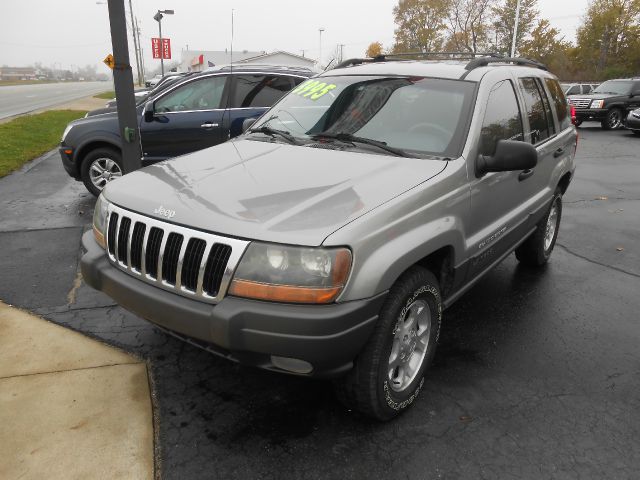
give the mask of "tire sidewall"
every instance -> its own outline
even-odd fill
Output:
[[[556,192],[553,198],[546,217],[545,218],[545,223],[544,227],[546,232],[546,225],[554,205],[555,204],[558,212],[556,222],[555,230],[553,239],[548,249],[544,249],[544,243],[545,235],[543,234],[541,238],[542,246],[541,250],[546,261],[549,259],[552,253],[556,243],[559,232],[561,222],[562,214],[562,196],[560,192]]]
[[[440,293],[436,285],[426,280],[415,284],[408,295],[404,295],[403,300],[392,306],[388,313],[394,313],[387,325],[386,339],[378,368],[378,396],[383,411],[387,412],[389,417],[396,415],[410,406],[420,394],[424,383],[424,373],[432,361],[435,354],[436,348],[440,333],[442,314],[442,306]],[[388,373],[388,360],[392,349],[396,326],[406,313],[409,306],[418,299],[425,299],[431,312],[431,325],[430,336],[426,354],[418,373],[408,388],[401,392],[394,391],[389,384]]]
[[[91,181],[89,170],[94,161],[99,158],[109,158],[118,164],[118,165],[122,171],[122,162],[120,153],[110,148],[98,148],[88,153],[82,161],[81,170],[81,178],[88,191],[96,197],[100,195],[101,191],[95,187]]]

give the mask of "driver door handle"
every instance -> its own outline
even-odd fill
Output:
[[[202,124],[199,126],[206,129],[211,128],[218,127],[219,125],[218,123],[206,122]]]
[[[520,181],[522,181],[528,178],[533,175],[534,171],[533,169],[528,169],[523,171],[519,174],[518,179]]]

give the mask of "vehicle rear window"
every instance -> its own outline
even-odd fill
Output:
[[[559,130],[561,131],[567,128],[571,125],[571,120],[569,114],[569,110],[566,98],[557,80],[549,78],[545,78],[545,82],[551,94],[554,103],[559,124]]]

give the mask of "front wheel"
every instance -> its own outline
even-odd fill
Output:
[[[556,242],[560,226],[562,211],[562,192],[558,189],[555,193],[546,216],[539,222],[535,231],[530,237],[515,250],[517,260],[525,265],[537,267],[546,264],[550,257]]]
[[[374,332],[355,362],[354,368],[342,379],[336,381],[336,392],[341,401],[348,407],[379,420],[389,420],[407,409],[419,395],[423,385],[425,372],[434,356],[441,326],[442,303],[437,279],[426,269],[415,266],[403,274],[392,287],[383,306]]]
[[[607,114],[605,119],[601,123],[602,128],[605,130],[614,130],[618,129],[622,127],[623,118],[623,114],[621,110],[616,108],[612,108]]]
[[[122,160],[120,152],[110,148],[97,148],[86,155],[83,161],[81,169],[81,178],[87,190],[95,196],[99,196],[102,190],[106,184],[115,179],[119,178],[123,175]]]

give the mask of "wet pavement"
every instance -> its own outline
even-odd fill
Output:
[[[330,383],[289,377],[238,366],[172,338],[113,304],[109,298],[87,287],[77,277],[81,233],[89,224],[93,201],[82,185],[67,178],[55,154],[0,182],[0,298],[146,358],[152,365],[159,433],[159,468],[163,479],[193,478],[410,478],[531,479],[637,478],[640,471],[640,196],[640,139],[624,131],[606,132],[587,124],[580,131],[576,178],[565,197],[559,243],[547,268],[537,272],[519,266],[512,255],[445,313],[440,345],[419,401],[405,414],[389,424],[374,423],[342,407],[332,393]]]

